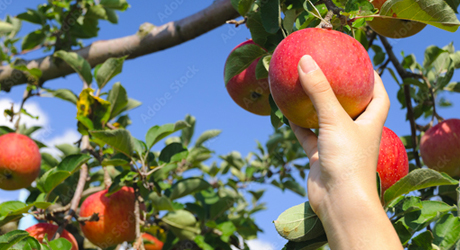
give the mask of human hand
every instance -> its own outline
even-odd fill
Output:
[[[390,102],[380,77],[375,73],[374,93],[373,98],[367,108],[355,121],[347,114],[338,101],[325,76],[310,56],[304,56],[299,63],[299,78],[304,90],[310,98],[318,114],[319,126],[319,136],[315,135],[311,130],[303,128],[291,123],[291,127],[310,160],[310,171],[308,179],[308,195],[311,206],[320,217],[328,204],[329,198],[336,202],[345,202],[354,196],[359,192],[367,196],[377,195],[376,182],[376,170],[382,129],[388,113]]]

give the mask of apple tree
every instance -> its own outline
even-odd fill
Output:
[[[0,137],[14,133],[32,136],[40,127],[26,127],[21,121],[22,116],[36,117],[24,108],[25,101],[46,94],[75,105],[75,123],[82,138],[73,145],[65,144],[56,146],[61,153],[58,157],[42,151],[40,172],[33,184],[26,187],[30,194],[26,202],[8,201],[0,204],[0,226],[15,223],[29,213],[41,222],[50,224],[37,237],[37,230],[8,230],[0,236],[0,249],[118,249],[124,244],[137,249],[249,249],[245,241],[256,238],[262,230],[254,219],[254,214],[266,208],[259,200],[265,191],[252,189],[251,183],[263,183],[306,196],[305,185],[296,181],[298,175],[305,181],[309,166],[305,154],[290,128],[288,122],[271,97],[264,103],[270,108],[271,125],[276,129],[264,145],[258,143],[252,153],[244,157],[237,151],[217,156],[206,142],[218,136],[221,130],[209,130],[194,137],[196,119],[190,115],[175,123],[155,125],[149,129],[144,138],[135,138],[130,132],[129,111],[141,105],[140,101],[130,98],[122,83],[107,84],[122,72],[125,61],[180,44],[222,25],[245,25],[250,31],[254,44],[237,48],[231,53],[225,65],[225,84],[258,60],[254,72],[256,80],[268,79],[271,56],[281,41],[295,31],[314,27],[342,32],[355,38],[372,57],[374,68],[381,74],[390,74],[401,89],[395,95],[406,112],[412,134],[399,136],[407,151],[410,172],[382,193],[378,186],[383,206],[400,237],[401,243],[408,249],[447,249],[460,248],[460,220],[458,216],[458,178],[460,174],[460,119],[443,120],[436,108],[451,105],[447,99],[435,99],[440,92],[460,92],[460,83],[451,81],[456,69],[460,68],[460,53],[450,44],[442,48],[431,46],[426,49],[424,61],[419,63],[413,55],[404,55],[402,62],[397,58],[387,37],[403,39],[430,25],[454,33],[460,24],[456,16],[460,2],[455,0],[390,0],[384,1],[344,0],[216,0],[207,8],[189,17],[157,27],[147,23],[142,25],[134,35],[118,39],[99,41],[85,47],[85,39],[98,38],[99,22],[118,23],[117,13],[125,11],[130,5],[125,0],[62,0],[49,2],[5,18],[0,24],[2,40],[0,75],[1,91],[26,85],[21,105],[4,110],[4,114],[12,121],[11,126],[0,126]],[[327,248],[327,238],[318,218],[307,202],[286,210],[275,222],[275,227],[287,241],[284,250]],[[72,74],[77,73],[82,83],[82,92],[76,93],[67,88],[53,89],[46,86],[46,81]],[[19,163],[0,158],[0,182],[22,170]],[[18,37],[22,22],[32,23],[36,27],[23,37]],[[20,56],[33,51],[43,52],[45,56],[32,60],[23,60]],[[151,149],[160,143],[164,145],[159,152]],[[41,141],[34,141],[40,148],[47,147]],[[445,133],[444,137],[434,136]]]

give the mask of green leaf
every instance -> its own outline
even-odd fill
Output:
[[[167,210],[170,211],[174,211],[174,206],[173,208],[172,202],[169,198],[163,195],[164,196],[160,196],[155,192],[153,192],[149,194],[149,198],[152,202],[152,204],[153,208],[157,211]]]
[[[173,212],[170,212],[163,217],[162,221],[170,226],[172,231],[179,239],[183,240],[187,239],[192,241],[198,233],[199,235],[201,231],[198,226],[195,216],[191,213],[185,210],[178,210]]]
[[[437,58],[443,53],[448,52],[436,46],[432,45],[432,46],[427,47],[425,51],[425,55],[424,60],[423,67],[426,68],[430,67]]]
[[[196,141],[195,143],[195,147],[199,147],[205,142],[209,140],[218,136],[222,131],[220,130],[209,130],[207,131],[206,131],[202,134],[200,136]]]
[[[125,59],[128,57],[126,56],[118,58],[110,58],[106,60],[102,65],[95,70],[94,75],[99,88],[100,89],[102,89],[112,78],[120,73],[121,73],[123,64]]]
[[[73,145],[65,143],[66,144],[61,144],[54,146],[58,149],[66,156],[72,155],[80,153],[80,149],[77,147]]]
[[[263,26],[267,32],[273,34],[277,32],[280,28],[281,19],[280,10],[280,0],[272,0],[270,1],[265,1],[260,4],[260,9],[262,21]]]
[[[78,96],[68,89],[59,89],[55,90],[47,89],[43,88],[45,91],[51,94],[55,97],[72,103],[76,105],[76,104],[78,100]]]
[[[444,86],[444,90],[460,93],[460,82],[453,82],[451,83],[445,87]]]
[[[16,243],[29,236],[29,233],[23,230],[16,230],[12,231],[0,236],[0,250],[6,250],[11,249],[10,247],[14,245]]]
[[[412,234],[409,230],[408,226],[404,223],[404,218],[402,218],[400,219],[394,223],[394,227],[399,237],[401,244],[404,245],[408,243],[412,236]]]
[[[181,134],[181,140],[184,146],[188,146],[194,133],[196,118],[190,115],[186,115],[185,119],[184,120],[189,126],[182,129]]]
[[[101,0],[99,4],[105,7],[122,11],[126,10],[129,6],[129,5],[126,0]]]
[[[49,242],[49,246],[54,250],[70,250],[72,249],[72,245],[70,241],[64,238],[59,238]]]
[[[237,229],[234,224],[230,221],[226,221],[219,224],[218,224],[216,228],[221,232],[222,232],[222,235],[220,237],[224,242],[228,242],[230,238],[234,233]]]
[[[286,188],[302,196],[306,196],[306,192],[304,187],[299,184],[299,183],[294,180],[288,180],[283,183],[284,188]]]
[[[315,250],[319,249],[324,245],[327,243],[327,238],[325,234],[314,239],[300,242],[289,241],[284,247],[283,250]]]
[[[311,208],[309,201],[290,208],[285,211],[274,221],[275,227],[278,233],[283,237],[291,241],[298,242],[310,240],[314,239],[321,236],[325,234],[321,221]]]
[[[187,122],[183,121],[179,121],[174,124],[167,124],[160,126],[157,125],[149,129],[146,135],[146,143],[149,150],[159,141],[173,133],[182,129],[190,126]]]
[[[202,235],[197,235],[194,240],[194,241],[199,248],[203,250],[214,250],[215,248],[205,242],[205,237]]]
[[[412,171],[401,179],[392,186],[385,191],[384,198],[385,204],[387,204],[394,199],[401,195],[406,194],[413,191],[430,187],[444,185],[458,185],[458,181],[453,179],[445,173],[440,173],[434,170],[428,169],[419,169]]]
[[[231,2],[233,7],[236,9],[241,16],[245,16],[246,14],[250,9],[254,1],[252,0],[232,0]]]
[[[92,80],[91,67],[89,63],[82,57],[78,54],[74,52],[68,52],[61,50],[54,53],[54,57],[57,57],[63,60],[80,75],[80,76],[88,85],[91,84]]]
[[[37,24],[41,25],[45,23],[46,19],[46,17],[41,13],[36,10],[28,8],[27,7],[27,12],[22,13],[17,15],[16,17],[21,20]]]
[[[456,208],[447,204],[443,202],[437,201],[433,201],[427,200],[429,201],[421,201],[421,209],[407,213],[404,218],[407,226],[416,231],[420,230],[425,227],[431,222],[437,218],[441,215],[450,211],[456,210]]]
[[[44,193],[51,193],[52,190],[60,184],[66,179],[73,174],[84,164],[92,157],[86,154],[76,154],[74,155],[70,155],[66,157],[55,167],[49,170],[44,174],[40,178],[37,182],[37,187]]]
[[[265,50],[259,46],[254,44],[247,44],[236,49],[230,54],[225,65],[224,80],[226,84],[235,76],[242,72],[242,71],[250,66],[254,60],[266,54]]]
[[[265,79],[268,78],[268,68],[265,67],[264,59],[268,57],[271,59],[271,55],[267,55],[265,56],[259,60],[256,66],[256,78],[257,80],[261,79]]]
[[[45,209],[49,207],[53,203],[43,202],[35,202],[30,204],[26,204],[22,202],[18,201],[8,201],[0,204],[0,226],[4,225],[10,221],[15,221],[21,218],[23,213],[26,213],[34,206],[38,208]]]
[[[377,45],[372,45],[371,47],[375,54],[373,58],[373,61],[374,65],[379,65],[383,63],[385,59],[386,55],[383,51],[381,47]]]
[[[445,1],[441,0],[388,0],[381,7],[379,14],[385,16],[392,16],[396,14],[398,18],[402,19],[422,22],[451,32],[455,32],[460,24],[453,10]]]
[[[5,134],[14,132],[15,130],[10,128],[6,126],[0,126],[0,135],[4,135]]]
[[[110,111],[111,109],[110,119],[114,118],[114,117],[118,116],[128,103],[128,96],[126,91],[122,85],[118,82],[114,84],[112,88],[109,92],[107,97],[107,101],[109,101],[111,106]]]
[[[460,0],[445,0],[448,5],[449,3],[449,5],[454,11],[454,12],[458,14],[458,7],[460,4]]]
[[[433,243],[438,246],[442,249],[449,249],[454,246],[457,241],[460,240],[460,219],[452,214],[446,214],[437,221],[433,231],[434,238]]]
[[[134,143],[135,138],[131,136],[131,134],[128,130],[122,129],[117,129],[115,130],[90,131],[91,135],[100,140],[124,154],[129,157],[131,157],[135,149],[135,141]]]
[[[421,250],[432,249],[433,234],[429,231],[426,231],[422,233],[413,238],[411,243],[408,248],[408,250]]]
[[[46,37],[46,34],[41,30],[36,30],[26,35],[23,39],[21,46],[21,48],[23,51],[32,49],[39,45],[43,43]]]
[[[168,197],[172,200],[174,200],[206,189],[211,186],[208,182],[199,177],[190,177],[192,178],[183,179],[174,184],[171,188],[171,193]]]
[[[142,104],[142,103],[136,100],[129,98],[128,101],[127,105],[119,111],[120,114],[126,111],[131,110],[135,108],[136,108]]]
[[[14,30],[14,26],[11,24],[6,22],[0,21],[0,34],[3,33],[8,33]]]
[[[162,150],[159,157],[159,160],[163,162],[168,163],[170,162],[173,156],[184,151],[187,151],[187,149],[183,147],[184,146],[180,143],[172,143],[163,148]]]

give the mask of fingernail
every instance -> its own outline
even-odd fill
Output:
[[[307,74],[318,69],[318,65],[316,63],[312,58],[310,55],[304,55],[301,59],[299,63],[299,67],[302,72],[306,74]]]

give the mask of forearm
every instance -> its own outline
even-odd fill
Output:
[[[345,195],[342,190],[332,195],[325,198],[320,217],[326,232],[331,249],[352,249],[356,250],[379,249],[403,249],[398,236],[383,209],[378,198],[377,194],[368,194],[364,192],[349,193]]]

